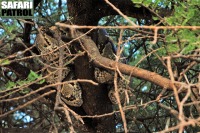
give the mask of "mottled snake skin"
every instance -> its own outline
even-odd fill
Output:
[[[102,56],[110,59],[114,60],[116,59],[115,57],[116,49],[114,47],[112,42],[107,35],[107,34],[103,29],[99,29],[98,32],[98,37],[99,37],[97,41],[99,50]],[[106,70],[99,68],[95,68],[94,75],[97,82],[101,83],[105,83],[112,86],[110,92],[109,90],[108,96],[110,100],[113,104],[117,104],[117,100],[115,96],[114,83],[113,85],[114,76],[114,72]],[[129,85],[129,83],[121,78],[119,78],[117,83],[118,87],[117,89],[119,93],[120,97],[120,100],[123,104],[125,101],[125,90],[129,89],[128,83]],[[127,77],[128,76],[122,75],[125,77]]]
[[[40,52],[42,61],[48,65],[49,65],[47,68],[42,71],[43,76],[47,76],[45,79],[47,83],[52,84],[58,82],[58,70],[60,69],[59,62],[59,47],[65,44],[60,38],[55,39],[56,37],[60,37],[62,33],[61,32],[57,27],[53,26],[48,29],[48,28],[41,27],[39,30],[39,34],[37,35],[35,43],[37,48]],[[61,92],[61,99],[67,104],[71,106],[75,106],[77,107],[81,106],[83,102],[82,97],[82,92],[79,83],[65,83],[62,85]],[[71,77],[67,79],[68,81],[74,79],[74,75],[68,66],[64,65],[62,67],[62,74],[61,79],[62,81],[67,77]],[[70,58],[66,55],[69,53],[67,46],[63,47],[64,55],[63,63],[66,65]]]
[[[126,101],[126,96],[125,92],[126,90],[128,95],[129,94],[128,91],[129,93],[129,88],[128,84],[129,84],[127,81],[120,78],[119,79],[117,83],[118,87],[117,90],[119,94],[120,98],[120,101],[123,105]],[[110,99],[113,104],[118,104],[117,100],[115,96],[115,92],[114,88],[111,88],[111,89],[108,94],[109,99]]]
[[[62,95],[61,99],[67,104],[73,106],[81,106],[83,104],[82,95],[82,91],[80,86],[79,83],[75,82],[71,83],[64,83],[61,89],[61,95]],[[72,71],[69,73],[70,79],[68,80],[73,80],[75,76],[73,72]]]

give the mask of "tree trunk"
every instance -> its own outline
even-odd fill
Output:
[[[92,25],[94,26],[98,24],[98,22],[102,17],[110,15],[117,15],[118,13],[114,10],[103,0],[68,0],[67,2],[69,14],[72,19],[71,22],[76,25]],[[82,107],[85,111],[87,115],[93,115],[109,113],[113,111],[111,102],[110,101],[108,97],[107,86],[103,85],[101,85],[95,86],[89,83],[81,83],[81,84],[83,91],[83,98],[84,102]],[[129,0],[119,1],[112,0],[109,2],[111,2],[118,8],[123,11],[128,15],[133,17],[142,18],[146,17],[151,18],[151,15],[148,10],[143,7],[139,8],[135,8],[133,3]],[[77,78],[94,80],[94,68],[91,64],[89,60],[87,55],[83,55],[85,56],[80,57],[76,60],[75,61],[75,71]],[[93,119],[93,123],[92,125],[95,130],[99,132],[115,132],[115,124],[114,115],[112,115],[112,116]],[[98,38],[94,30],[94,32],[90,34],[91,38],[95,43],[95,38]],[[83,30],[81,31],[85,31],[87,30]]]
[[[81,83],[81,84],[83,91],[83,100],[84,102],[82,106],[87,115],[97,115],[109,113],[113,111],[111,102],[110,101],[108,97],[108,94],[107,89],[105,85],[100,85],[96,86],[89,83]],[[95,9],[96,11],[94,4],[98,1],[84,0],[75,0],[77,1],[72,0],[68,0],[68,7],[69,13],[72,18],[72,23],[78,25],[97,25],[100,18],[100,16],[96,13],[92,13]],[[87,79],[94,80],[94,68],[91,64],[87,55],[83,55],[85,56],[80,57],[75,60],[75,71],[77,78],[82,79]],[[93,132],[102,132],[106,133],[111,132],[115,132],[115,124],[114,115],[112,115],[112,116],[92,119],[92,124]],[[96,36],[91,35],[93,40]]]

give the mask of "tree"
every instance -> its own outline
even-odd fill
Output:
[[[0,118],[2,119],[1,126],[5,131],[14,131],[16,127],[21,127],[20,132],[34,131],[71,132],[138,132],[179,131],[194,132],[199,130],[199,91],[199,42],[199,5],[198,1],[177,1],[173,0],[167,1],[163,0],[149,1],[140,0],[136,1],[125,0],[121,1],[111,0],[82,0],[54,1],[50,1],[35,0],[34,4],[36,16],[34,20],[21,20],[1,19],[1,25],[2,31],[0,64],[1,68],[1,90],[0,94],[1,112]],[[68,102],[71,97],[66,95],[66,97],[62,96],[65,85],[68,88],[66,94],[74,87],[69,85],[80,85],[82,94],[83,103],[80,107],[70,106]],[[112,79],[111,83],[99,83],[94,75],[96,68],[111,75]],[[129,81],[129,88],[119,92],[119,81]],[[108,96],[113,87],[118,104],[112,104]],[[117,48],[110,51],[105,55],[105,47],[108,43]],[[109,58],[111,54],[115,54],[113,58]],[[64,103],[63,99],[69,99]],[[124,98],[124,102],[119,101]]]

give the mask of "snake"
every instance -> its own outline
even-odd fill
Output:
[[[59,28],[55,26],[53,26],[49,28],[45,27],[40,27],[38,30],[39,33],[37,34],[35,42],[35,45],[40,53],[41,60],[48,66],[42,71],[42,75],[46,77],[45,80],[48,84],[54,84],[59,81],[58,80],[59,76],[58,72],[59,64],[59,57],[60,53],[59,52],[59,48],[62,48],[64,52],[64,56],[63,60],[64,64],[62,67],[62,71],[61,80],[64,81],[69,81],[75,79],[75,75],[69,66],[65,65],[69,62],[70,58],[68,55],[69,53],[69,49],[67,46],[63,47],[65,44],[59,37],[63,34]],[[79,107],[83,104],[82,93],[81,87],[79,83],[77,82],[70,83],[64,82],[61,87],[60,94],[61,92],[61,99],[68,105],[72,106]],[[67,79],[65,78],[68,77]]]
[[[105,30],[106,29],[98,29],[97,33],[98,37],[97,42],[97,46],[101,55],[104,57],[108,58],[112,60],[115,60],[116,58],[115,53],[116,55],[116,49],[112,41]],[[108,96],[112,104],[118,104],[117,100],[115,96],[114,81],[114,72],[100,68],[95,67],[94,74],[95,79],[98,83],[105,84],[107,84],[108,85],[110,89],[108,93]],[[120,100],[123,104],[125,101],[125,90],[127,90],[129,89],[128,80],[124,79],[123,79],[119,77],[117,80],[117,84],[118,88],[117,89],[119,93],[120,97]],[[123,75],[123,77],[128,78],[126,75]]]

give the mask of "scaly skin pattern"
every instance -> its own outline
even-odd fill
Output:
[[[39,32],[36,38],[35,44],[38,50],[40,51],[41,59],[48,67],[42,71],[43,76],[47,76],[46,77],[45,79],[47,83],[52,84],[56,83],[58,80],[59,75],[58,72],[59,69],[62,69],[62,73],[61,78],[62,82],[63,80],[65,81],[62,86],[61,89],[61,99],[67,104],[71,106],[79,107],[83,104],[82,95],[82,91],[79,83],[75,82],[71,83],[72,82],[68,83],[66,82],[72,80],[76,77],[75,76],[68,66],[64,65],[70,60],[70,57],[66,55],[69,54],[69,49],[61,39],[57,39],[55,38],[62,35],[61,30],[54,26],[53,26],[49,28],[41,27],[39,30]],[[63,61],[64,64],[61,68],[59,65],[59,56],[60,54],[58,49],[62,47],[63,49],[64,56]],[[68,79],[65,78],[68,77]]]
[[[109,85],[111,89],[110,90],[108,94],[108,96],[110,100],[113,104],[118,104],[117,100],[115,96],[114,83],[113,85],[114,77],[114,72],[105,70],[106,69],[100,68],[95,68],[94,74],[95,78],[98,83],[104,83]],[[112,42],[109,38],[108,36],[103,33],[106,33],[100,29],[97,31],[99,35],[98,36],[98,47],[101,54],[104,57],[114,60],[116,59],[115,54],[114,47]],[[126,98],[125,94],[125,90],[128,90],[129,88],[128,84],[129,84],[126,79],[118,78],[117,81],[117,90],[120,96],[120,100],[123,104],[125,102],[125,98]],[[127,76],[124,75],[122,76],[127,78]],[[105,35],[104,37],[103,34]]]

